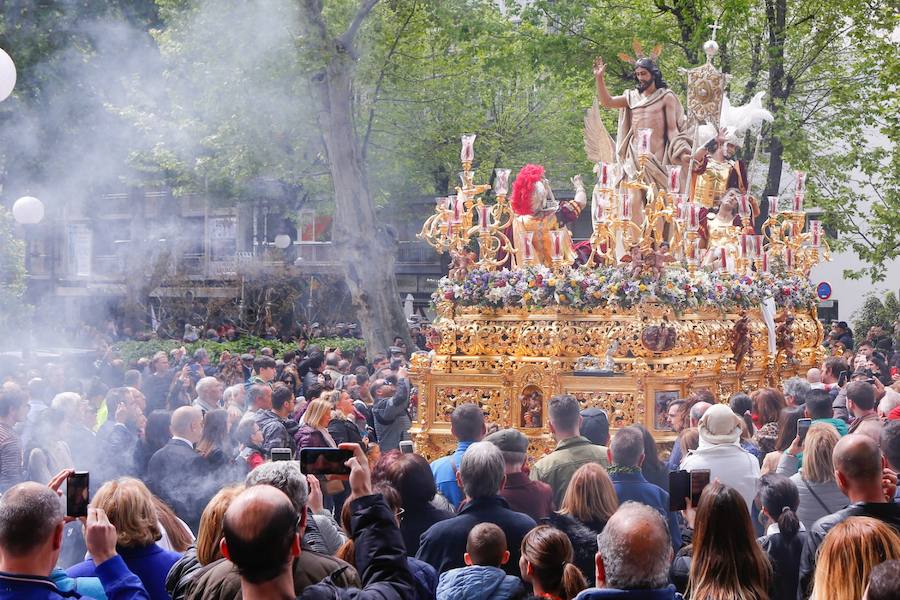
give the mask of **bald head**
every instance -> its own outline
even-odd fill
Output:
[[[668,526],[658,511],[640,503],[626,502],[614,513],[598,538],[598,560],[602,562],[605,586],[624,590],[635,589],[655,589],[667,586],[672,549]],[[598,574],[602,571],[598,566]]]
[[[64,516],[59,496],[47,486],[33,482],[26,482],[11,487],[0,499],[0,545],[4,553],[20,558],[39,550],[43,551],[61,524]]]
[[[842,437],[836,445],[833,452],[833,464],[835,471],[839,472],[847,481],[849,485],[870,485],[876,483],[880,485],[882,473],[882,462],[881,453],[875,441],[868,436],[856,433]]]
[[[176,409],[172,414],[170,427],[172,435],[183,438],[195,443],[199,441],[202,434],[202,424],[203,416],[202,411],[198,408],[190,406],[184,406]]]
[[[261,583],[272,580],[289,568],[293,557],[299,553],[298,516],[289,498],[279,490],[269,485],[256,485],[245,490],[231,504],[225,514],[223,522],[223,552],[237,567],[242,577],[252,583]]]

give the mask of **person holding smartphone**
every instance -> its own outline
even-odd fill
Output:
[[[681,469],[688,471],[703,469],[709,469],[712,480],[719,479],[722,483],[733,487],[742,495],[750,511],[757,492],[757,485],[760,475],[760,466],[757,458],[742,448],[739,444],[741,432],[741,419],[726,404],[716,404],[705,412],[699,424],[700,447],[682,460]]]
[[[0,547],[4,548],[0,556],[0,599],[33,598],[60,600],[71,596],[68,592],[64,594],[55,581],[62,585],[68,584],[73,580],[54,568],[61,550],[64,524],[75,519],[65,515],[58,496],[60,488],[73,471],[63,471],[55,476],[48,485],[31,482],[21,483],[9,489],[0,500]],[[102,509],[90,508],[83,519],[85,542],[98,578],[108,600],[151,600],[149,595],[138,577],[131,572],[117,553],[117,532]]]

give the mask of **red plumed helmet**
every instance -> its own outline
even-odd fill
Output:
[[[518,215],[530,215],[534,213],[532,206],[532,197],[534,193],[535,184],[543,179],[545,171],[543,166],[532,164],[526,164],[519,172],[514,182],[513,187],[511,203],[511,207],[514,213]]]

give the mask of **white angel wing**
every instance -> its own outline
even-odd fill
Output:
[[[593,163],[606,162],[615,163],[615,145],[604,125],[601,118],[598,103],[596,99],[592,106],[586,112],[584,119],[584,142],[587,158]]]
[[[762,107],[762,99],[765,92],[759,92],[747,104],[740,106],[731,106],[727,96],[723,98],[723,102],[721,122],[723,127],[728,127],[730,131],[737,132],[737,135],[741,135],[750,128],[759,124],[764,121],[771,122],[775,119],[771,112]]]

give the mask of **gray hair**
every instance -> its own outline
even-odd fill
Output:
[[[256,485],[269,485],[278,489],[287,495],[298,514],[304,514],[309,492],[306,476],[301,470],[299,464],[294,461],[276,461],[262,464],[249,473],[245,480],[245,486],[250,487]]]
[[[639,465],[641,456],[644,456],[644,444],[642,431],[635,427],[631,426],[620,429],[615,435],[611,443],[610,448],[613,463],[620,466],[631,467],[635,467]]]
[[[245,397],[244,388],[243,384],[238,384],[227,387],[224,391],[223,396],[223,400],[226,406],[231,402],[241,404],[240,399]]]
[[[5,552],[13,556],[24,556],[35,550],[53,534],[55,529],[62,521],[64,516],[60,499],[49,487],[33,482],[28,482],[11,487],[0,499],[0,544]]]
[[[889,387],[885,387],[885,394],[878,406],[878,412],[885,417],[895,408],[900,405],[900,392],[898,392]]]
[[[501,452],[492,442],[477,442],[469,446],[460,462],[459,471],[462,481],[465,495],[471,500],[479,498],[498,494],[505,472],[505,462]]]
[[[76,412],[81,401],[81,397],[78,393],[72,392],[63,392],[55,395],[51,403],[51,407],[62,412],[67,418],[71,418],[75,412]]]
[[[667,525],[661,514],[655,509],[637,502],[624,502],[613,515],[597,538],[598,550],[603,562],[607,587],[625,590],[640,589],[660,589],[669,583],[669,572],[672,552],[671,541]]]
[[[795,376],[784,381],[782,385],[785,396],[786,395],[802,401],[798,402],[795,401],[795,404],[800,404],[805,403],[806,396],[811,389],[810,383],[804,378]]]
[[[689,414],[691,420],[699,422],[702,417],[705,413],[711,406],[711,404],[705,401],[701,401],[694,404],[691,408]]]
[[[220,382],[216,377],[208,376],[200,379],[195,385],[195,389],[198,396],[205,399],[205,394],[216,386],[218,386]]]

